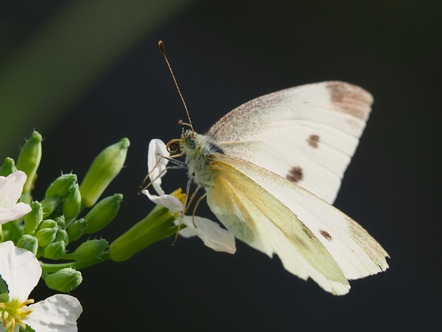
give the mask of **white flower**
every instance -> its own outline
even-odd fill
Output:
[[[192,222],[192,216],[184,216],[182,221],[187,227],[179,232],[180,235],[186,238],[197,236],[203,241],[206,246],[216,251],[234,254],[236,251],[235,239],[232,233],[225,229],[221,228],[219,224],[209,219],[197,216],[194,216],[194,220]],[[173,222],[177,225],[179,224],[179,220],[177,219]]]
[[[164,142],[159,139],[154,139],[149,142],[148,153],[148,168],[150,176],[150,179],[155,190],[159,195],[164,195],[165,193],[161,187],[161,177],[165,175],[167,171],[166,168],[169,160],[165,157],[169,157],[170,155],[168,151]]]
[[[23,216],[31,211],[31,207],[27,204],[23,203],[17,203],[17,201],[20,197],[22,193],[23,187],[25,183],[27,178],[25,173],[21,171],[17,171],[12,173],[6,177],[0,176],[0,224],[2,224],[19,218]]]
[[[169,160],[161,156],[170,157],[164,142],[158,139],[154,139],[149,142],[148,161],[148,170],[150,175],[150,179],[154,188],[159,195],[152,195],[146,190],[141,191],[153,202],[163,206],[174,212],[182,212],[184,207],[180,200],[174,196],[165,194],[161,186],[161,178],[166,172],[166,167]],[[232,254],[236,252],[235,239],[231,232],[223,228],[217,223],[206,218],[194,216],[195,226],[191,216],[184,216],[182,221],[187,227],[179,232],[180,235],[186,238],[197,236],[203,241],[205,245],[216,251],[226,252]],[[175,220],[175,224],[179,225],[179,218]]]
[[[8,295],[6,301],[4,293],[0,298],[0,332],[17,332],[20,324],[24,328],[28,325],[37,332],[70,332],[77,331],[77,326],[76,321],[81,313],[82,308],[78,300],[74,297],[62,294],[57,294],[35,304],[29,305],[35,301],[28,298],[29,294],[37,284],[40,278],[42,270],[38,261],[32,253],[27,250],[15,247],[11,241],[0,243],[0,274],[2,278],[6,283],[8,287]]]
[[[142,190],[142,193],[146,195],[150,200],[156,204],[161,205],[167,208],[172,212],[182,212],[184,208],[183,204],[179,200],[179,199],[171,195],[166,195],[161,186],[161,178],[167,173],[166,167],[169,160],[165,158],[170,156],[163,141],[159,139],[154,139],[150,141],[148,151],[148,167],[149,177],[155,190],[159,195],[152,194],[146,189]]]

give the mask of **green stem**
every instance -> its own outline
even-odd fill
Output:
[[[71,262],[55,264],[47,263],[40,263],[42,269],[48,273],[53,273],[58,271],[64,268],[72,268],[76,270],[78,270],[91,266],[101,263],[110,259],[110,252],[106,252],[101,255],[91,260],[78,262]]]
[[[44,270],[43,269],[41,277],[44,281],[46,278],[49,274]]]

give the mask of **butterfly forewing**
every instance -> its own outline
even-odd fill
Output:
[[[370,94],[357,86],[342,82],[332,81],[306,85],[284,90],[260,97],[240,106],[220,119],[207,133],[217,141],[225,153],[242,158],[271,171],[305,188],[331,203],[335,200],[343,175],[357,146],[370,112],[370,108],[373,100]]]

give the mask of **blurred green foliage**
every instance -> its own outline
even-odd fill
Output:
[[[22,46],[20,50],[5,63],[0,68],[0,160],[14,152],[33,128],[44,129],[67,109],[70,104],[90,87],[101,75],[142,38],[150,34],[165,21],[189,4],[194,0],[77,0],[64,7],[28,44]]]

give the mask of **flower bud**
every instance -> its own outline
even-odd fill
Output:
[[[80,212],[81,208],[81,196],[78,184],[74,184],[76,185],[72,186],[67,195],[63,204],[62,210],[67,224],[76,218]]]
[[[101,152],[95,159],[81,184],[80,189],[83,204],[87,207],[92,207],[109,184],[118,174],[123,167],[130,142],[128,138],[123,138],[121,141],[108,147]]]
[[[79,220],[75,220],[68,228],[67,231],[70,241],[75,241],[79,239],[85,232],[87,225],[87,221],[84,219],[77,219]]]
[[[49,275],[45,278],[45,282],[48,287],[54,290],[65,293],[69,292],[73,290],[81,284],[82,280],[82,275],[80,271],[77,271],[71,268],[65,268]]]
[[[15,163],[13,159],[8,157],[6,157],[3,163],[0,167],[0,176],[4,176],[5,177],[11,174],[17,170],[15,166]]]
[[[56,228],[46,228],[39,230],[35,235],[38,241],[39,246],[41,247],[45,247],[52,243],[55,239],[56,238],[57,230]]]
[[[41,204],[43,209],[43,217],[45,218],[51,215],[55,210],[61,202],[61,198],[56,196],[52,196],[52,197],[47,198],[42,201],[41,200]]]
[[[68,194],[71,187],[75,184],[77,180],[77,176],[74,174],[63,174],[50,184],[46,191],[45,196],[45,198],[56,196],[63,198]]]
[[[66,252],[66,247],[64,242],[62,241],[58,241],[50,244],[45,248],[44,253],[44,257],[49,258],[47,259],[57,260],[61,259]]]
[[[61,241],[65,243],[65,245],[68,245],[69,241],[69,237],[67,232],[63,229],[59,229],[61,230],[58,230],[55,241]]]
[[[43,210],[42,206],[40,202],[35,201],[30,204],[31,208],[31,212],[24,216],[24,227],[25,233],[29,234],[33,234],[41,222],[43,218]]]
[[[104,253],[105,250],[108,246],[108,241],[104,239],[96,239],[94,240],[90,240],[83,243],[77,248],[73,254],[73,258],[77,261],[86,261],[97,258],[99,256]]]
[[[39,226],[39,230],[47,228],[53,228],[57,227],[57,222],[55,220],[49,219],[45,219],[47,220],[42,221]]]
[[[40,163],[42,153],[42,149],[41,145],[42,137],[38,132],[34,131],[30,138],[24,145],[21,150],[17,163],[17,169],[25,172],[27,176],[27,180],[25,184],[23,190],[23,194],[31,191],[35,176]]]
[[[66,225],[65,218],[62,214],[61,216],[57,217],[54,219],[56,222],[58,227],[61,228],[65,228]]]
[[[175,217],[167,208],[157,205],[149,214],[149,215],[140,221],[125,233],[115,240],[110,246],[110,256],[112,260],[117,262],[124,261],[132,257],[136,253],[144,249],[153,243],[158,241],[164,238],[170,229],[170,227],[173,223]]]
[[[19,239],[16,246],[30,251],[31,252],[35,255],[36,255],[38,247],[38,242],[37,238],[31,235],[27,234],[25,234]]]
[[[115,194],[115,195],[105,198],[95,205],[92,209],[85,217],[87,221],[87,227],[84,233],[94,233],[102,229],[108,225],[112,221],[116,215],[120,207],[124,195],[119,194]]]

